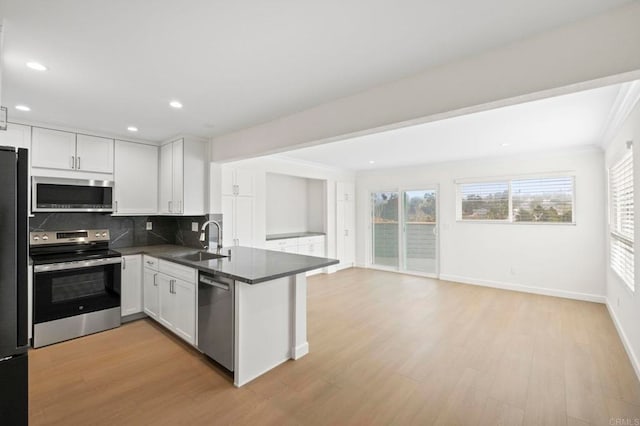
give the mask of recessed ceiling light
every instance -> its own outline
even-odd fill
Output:
[[[28,67],[34,70],[41,71],[46,71],[47,69],[47,67],[38,62],[32,61],[26,63],[27,67]]]
[[[374,160],[370,160],[369,163],[369,164],[373,164],[376,162]]]
[[[183,107],[182,103],[176,100],[172,100],[169,105],[174,108],[179,109]]]
[[[128,131],[133,132],[137,132],[138,130],[138,128],[134,126],[128,126],[127,129]]]
[[[501,143],[500,146],[505,147],[509,146],[511,144],[507,143]]]
[[[27,112],[31,110],[31,108],[25,105],[17,105],[14,107],[18,110]]]

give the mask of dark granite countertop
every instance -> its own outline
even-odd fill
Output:
[[[227,255],[231,249],[231,256],[219,259],[207,260],[199,262],[183,259],[177,256],[198,252],[195,248],[171,245],[161,245],[157,246],[148,246],[113,249],[124,255],[146,254],[194,268],[201,271],[219,275],[250,284],[256,284],[340,263],[334,259],[300,255],[240,246],[222,249],[222,254]]]
[[[314,232],[309,231],[305,232],[296,232],[292,233],[274,234],[269,234],[265,236],[267,241],[283,239],[303,237],[318,236],[324,236],[327,234],[320,232]]]

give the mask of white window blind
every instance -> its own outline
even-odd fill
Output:
[[[611,211],[610,224],[611,228],[610,235],[610,263],[612,268],[633,291],[634,288],[634,250],[633,246],[634,236],[634,196],[633,173],[633,158],[632,153],[628,153],[610,169],[610,205]]]
[[[509,182],[483,182],[481,183],[460,184],[461,216],[461,220],[508,220],[509,216]]]
[[[462,183],[458,184],[458,219],[465,221],[493,221],[527,223],[574,223],[574,176],[562,176],[548,177],[541,177],[521,178],[502,181]]]
[[[511,180],[511,185],[513,221],[518,222],[560,222],[573,223],[573,208],[574,178],[569,176],[561,177],[524,179]]]

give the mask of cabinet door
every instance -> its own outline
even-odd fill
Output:
[[[114,140],[100,137],[78,134],[76,146],[76,170],[88,172],[113,173],[114,149]]]
[[[251,171],[238,169],[236,172],[236,182],[235,180],[236,187],[236,191],[237,195],[242,196],[254,196],[254,184],[255,180],[254,173]]]
[[[253,197],[236,196],[235,199],[234,220],[236,244],[248,247],[253,247],[254,217],[254,201]]]
[[[184,145],[183,140],[172,142],[172,157],[173,155],[172,164],[172,190],[173,194],[172,199],[173,213],[184,213]]]
[[[8,146],[31,149],[31,127],[24,125],[12,123],[7,123],[7,131],[0,131],[0,146]]]
[[[158,272],[148,268],[144,268],[143,281],[143,304],[144,312],[151,317],[157,320],[159,312],[159,293]]]
[[[164,326],[171,330],[174,330],[175,316],[175,306],[174,295],[171,291],[173,278],[170,277],[159,272],[156,279],[158,286],[159,297],[158,320]]]
[[[158,182],[158,148],[154,146],[120,141],[115,141],[115,168],[114,172],[115,188],[115,214],[153,214],[157,212],[158,202],[157,192]]]
[[[235,170],[229,167],[221,166],[221,191],[222,195],[235,195],[234,186],[235,188]]]
[[[191,344],[195,344],[196,303],[195,288],[195,284],[181,280],[175,279],[174,290],[175,315],[174,332],[179,336]]]
[[[76,142],[76,134],[62,131],[34,127],[32,130],[32,144],[31,161],[32,167],[37,167],[68,170],[75,170]]]
[[[235,197],[231,195],[222,195],[222,207],[223,233],[223,246],[226,247],[233,246],[235,237],[235,224],[234,215]]]
[[[161,213],[171,213],[173,194],[173,148],[172,144],[165,144],[160,149],[160,159],[159,182],[159,190],[158,211]]]
[[[124,316],[142,312],[142,256],[139,255],[122,256],[121,271],[121,315]]]

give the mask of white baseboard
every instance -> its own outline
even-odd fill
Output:
[[[304,342],[303,344],[299,345],[296,347],[292,348],[292,352],[291,357],[292,359],[296,360],[308,354],[309,352],[309,347],[308,342]]]
[[[610,315],[629,358],[631,363],[638,378],[640,381],[640,365],[637,358],[625,333],[615,313],[615,312],[607,299],[606,304],[607,308]]]
[[[606,296],[586,293],[574,292],[563,290],[535,287],[520,284],[499,282],[498,281],[475,279],[461,276],[445,274],[440,274],[439,280],[458,282],[461,283],[502,289],[522,292],[536,294],[559,297],[606,304]]]

